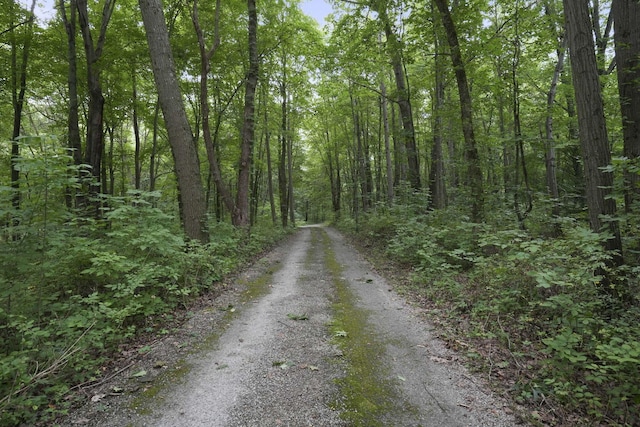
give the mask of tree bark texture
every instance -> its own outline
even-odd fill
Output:
[[[288,215],[289,201],[287,177],[287,153],[289,145],[287,141],[288,129],[288,114],[286,78],[286,58],[283,58],[283,80],[280,85],[280,92],[282,100],[281,107],[281,125],[279,141],[278,177],[279,197],[280,213],[283,228],[288,226]]]
[[[68,67],[67,78],[69,105],[67,114],[68,146],[73,151],[72,155],[76,166],[82,164],[83,158],[79,122],[78,80],[77,75],[77,59],[76,36],[77,10],[77,4],[76,0],[70,0],[69,15],[67,18],[64,0],[59,0],[59,11],[61,15],[67,37],[67,51]]]
[[[442,62],[442,56],[439,50],[439,45],[436,34],[435,45],[435,54],[434,58],[435,66],[435,78],[433,114],[433,145],[431,153],[431,168],[429,176],[429,187],[431,199],[429,209],[444,209],[447,203],[444,160],[443,147],[443,111],[445,100],[444,68]]]
[[[611,158],[599,78],[587,0],[563,0],[575,95],[586,186],[586,198],[591,229],[595,232],[609,231],[611,237],[607,240],[606,249],[617,252],[613,260],[618,265],[622,260],[621,256],[622,246],[617,221],[613,219],[616,213],[616,204],[611,195],[613,184],[612,173],[601,169],[610,164]],[[603,221],[603,216],[609,217],[608,221]]]
[[[20,174],[17,166],[17,162],[20,156],[20,147],[18,139],[21,133],[22,119],[27,83],[27,67],[29,56],[31,41],[33,33],[34,11],[36,1],[32,0],[31,8],[28,15],[24,41],[22,47],[20,64],[18,64],[18,43],[15,35],[17,27],[12,26],[10,38],[11,50],[11,75],[13,118],[12,143],[11,146],[11,186],[14,191],[12,198],[12,207],[17,210],[20,209],[21,201],[21,196],[19,191]],[[12,7],[11,19],[16,15],[12,12],[16,5],[12,3]]]
[[[391,151],[390,140],[390,134],[388,114],[387,92],[386,87],[383,81],[381,81],[380,85],[381,97],[380,95],[381,105],[381,116],[383,124],[385,159],[386,173],[387,199],[387,203],[389,206],[393,205],[394,200],[393,173],[393,168]]]
[[[547,192],[552,199],[552,215],[557,218],[560,214],[559,194],[557,178],[557,163],[556,146],[553,125],[553,117],[552,110],[556,100],[557,88],[564,65],[566,48],[566,34],[562,37],[562,41],[557,51],[557,62],[547,96],[547,114],[545,122],[545,139],[546,151],[545,155],[546,175]]]
[[[640,3],[636,0],[613,0],[612,11],[614,19],[614,35],[619,93],[623,125],[624,155],[630,162],[630,166],[637,168],[639,164],[640,150]],[[625,174],[625,206],[627,211],[631,211],[633,203],[640,201],[640,176],[637,171],[627,170]]]
[[[472,221],[480,222],[483,217],[484,202],[483,187],[483,178],[478,151],[476,145],[475,135],[473,122],[472,103],[465,66],[462,57],[456,27],[450,12],[447,0],[434,0],[441,16],[450,50],[451,57],[457,83],[460,101],[463,134],[465,142],[465,159],[467,163],[467,175],[466,180],[471,190],[472,203],[471,212]]]
[[[203,186],[201,181],[199,160],[180,91],[173,57],[170,46],[168,32],[160,0],[138,0],[141,10],[151,56],[153,73],[174,159],[179,195],[179,202],[186,235],[191,238],[203,242],[208,242],[208,235],[206,225],[206,206]]]
[[[77,0],[77,6],[80,28],[84,44],[87,70],[87,85],[89,97],[88,106],[87,134],[84,161],[91,166],[91,173],[96,180],[101,180],[102,157],[104,150],[104,98],[101,87],[99,60],[102,55],[106,34],[106,30],[115,5],[115,0],[105,0],[98,39],[95,47],[89,19],[87,0]],[[98,192],[99,186],[91,184],[92,192]]]
[[[397,100],[402,126],[402,140],[404,143],[407,159],[407,178],[412,188],[418,191],[421,187],[420,170],[419,161],[412,110],[410,99],[410,93],[407,85],[407,81],[403,63],[401,46],[389,20],[386,7],[384,4],[378,11],[382,23],[384,27],[385,35],[387,39],[387,49],[389,53],[392,65],[396,86],[397,96]]]
[[[243,116],[243,123],[241,135],[241,149],[240,162],[238,174],[238,189],[236,199],[236,209],[232,216],[234,225],[243,227],[249,225],[249,195],[251,164],[251,160],[255,131],[255,94],[257,85],[259,68],[259,63],[257,43],[257,13],[255,0],[248,0],[248,37],[249,59],[249,69],[247,75],[245,87],[245,102]]]

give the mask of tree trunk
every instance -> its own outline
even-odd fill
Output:
[[[67,79],[69,103],[67,124],[68,128],[68,147],[73,151],[72,155],[76,166],[82,164],[83,157],[79,124],[79,113],[77,67],[76,33],[77,5],[76,0],[71,0],[69,11],[71,16],[67,17],[64,0],[59,0],[59,11],[61,15],[67,37],[67,48],[68,72]]]
[[[277,223],[277,219],[273,185],[273,172],[271,154],[270,140],[271,134],[269,130],[268,121],[268,109],[266,103],[266,95],[262,97],[265,99],[264,114],[264,126],[266,130],[265,139],[265,145],[267,168],[267,189],[270,207],[270,211],[272,220],[272,224],[275,226]]]
[[[521,46],[519,28],[519,10],[517,6],[514,16],[515,38],[513,41],[514,48],[511,67],[512,104],[513,124],[516,157],[515,166],[514,208],[518,221],[519,225],[522,230],[526,229],[525,221],[533,208],[533,203],[532,192],[529,181],[524,148],[520,115],[520,97],[519,82],[517,73],[520,62]],[[522,207],[520,198],[523,186],[524,184],[524,208]],[[519,177],[522,172],[522,179]]]
[[[20,65],[18,65],[18,48],[15,33],[16,29],[12,21],[12,28],[10,37],[11,49],[11,77],[13,116],[13,125],[11,151],[11,186],[14,192],[12,196],[12,206],[16,211],[20,209],[21,201],[21,196],[19,190],[20,173],[17,167],[17,163],[20,156],[20,146],[18,140],[21,133],[22,123],[22,114],[25,99],[27,80],[27,67],[33,30],[35,0],[32,0],[30,11],[26,22],[25,39],[22,48]],[[11,9],[15,8],[15,3],[11,2]],[[11,13],[11,18],[13,21],[15,14]],[[17,216],[13,224],[17,225]]]
[[[133,109],[132,118],[133,122],[135,146],[134,147],[134,185],[136,190],[141,190],[141,174],[142,170],[141,165],[141,142],[139,125],[138,114],[137,89],[136,84],[136,70],[133,70],[132,75],[132,111]]]
[[[545,124],[545,141],[546,151],[545,155],[547,191],[552,200],[552,216],[557,218],[560,214],[559,189],[558,191],[555,139],[553,131],[553,116],[552,111],[555,101],[558,85],[564,64],[567,38],[566,35],[562,37],[562,43],[558,49],[557,54],[558,57],[554,73],[547,96],[547,108]]]
[[[431,155],[431,160],[432,164],[429,179],[429,186],[431,198],[430,209],[444,209],[447,203],[446,196],[445,171],[443,149],[443,112],[445,96],[444,69],[439,48],[438,36],[436,34],[435,41],[435,53],[434,57],[435,67],[435,77],[434,98],[433,113],[434,117],[433,122],[433,145]]]
[[[282,100],[281,109],[282,120],[281,123],[279,151],[278,176],[280,210],[282,225],[283,227],[287,227],[288,223],[288,209],[289,205],[288,196],[287,173],[286,163],[288,147],[287,140],[287,118],[288,112],[286,82],[286,59],[283,59],[283,80],[280,85],[280,92]]]
[[[217,193],[227,210],[233,215],[236,209],[235,203],[230,189],[224,181],[220,167],[218,156],[218,148],[214,138],[211,132],[208,81],[211,60],[220,44],[219,31],[220,0],[216,0],[216,5],[214,23],[214,40],[210,49],[207,49],[203,31],[200,26],[198,14],[198,2],[194,0],[192,12],[192,20],[198,41],[201,61],[200,76],[200,112],[202,123],[203,136],[211,175],[216,185]]]
[[[393,205],[394,199],[393,172],[393,168],[390,144],[390,135],[388,115],[387,96],[386,87],[383,81],[381,81],[380,86],[381,94],[380,98],[381,102],[381,113],[383,125],[386,172],[387,198],[387,203],[389,206]]]
[[[611,158],[607,131],[595,52],[591,30],[587,1],[563,0],[575,95],[586,185],[586,198],[591,228],[596,233],[607,231],[610,235],[605,247],[612,252],[614,265],[622,264],[622,247],[618,223],[615,219],[617,205],[611,195],[613,184],[613,177],[611,172],[602,169],[610,164]],[[603,216],[609,218],[605,223]]]
[[[158,138],[159,116],[160,108],[159,104],[159,100],[156,100],[154,111],[153,121],[152,140],[152,144],[150,156],[149,161],[149,191],[151,192],[155,191],[156,177],[157,177],[156,168],[156,158],[158,150]]]
[[[294,194],[293,171],[293,139],[290,125],[290,121],[287,121],[288,127],[287,126],[286,138],[288,146],[287,149],[287,185],[288,201],[289,219],[291,226],[295,227],[295,203]]]
[[[154,77],[174,159],[179,195],[179,203],[185,231],[188,237],[203,242],[208,242],[208,235],[206,227],[206,208],[204,191],[200,174],[200,166],[196,149],[181,95],[173,57],[169,41],[168,32],[160,0],[138,0],[141,10],[151,57]]]
[[[630,167],[625,172],[625,208],[627,212],[631,211],[633,203],[640,201],[640,176],[638,172],[631,170],[639,167],[640,147],[640,3],[636,0],[613,0],[612,11],[614,19],[614,34],[619,94],[622,117],[624,148],[624,155],[630,162]]]
[[[102,191],[106,194],[115,195],[115,174],[114,151],[114,144],[115,140],[113,128],[107,125],[106,132],[109,137],[108,140],[108,146],[107,153],[105,161],[106,167],[102,168],[103,176],[102,182],[104,187]],[[106,173],[108,169],[108,182]]]
[[[255,128],[255,95],[258,78],[259,64],[257,44],[257,19],[256,0],[248,0],[248,36],[249,58],[249,68],[246,79],[245,100],[243,119],[243,125],[241,135],[241,151],[238,178],[238,186],[235,210],[232,215],[234,225],[244,227],[249,225],[250,218],[249,191],[250,185],[251,159],[254,140]]]
[[[483,185],[483,177],[475,138],[472,109],[472,102],[464,63],[462,59],[457,32],[446,0],[434,0],[440,12],[444,28],[446,33],[457,83],[461,108],[462,127],[465,143],[465,159],[467,163],[467,175],[466,180],[471,190],[471,220],[479,223],[483,217],[484,204]]]
[[[403,63],[401,46],[393,29],[387,13],[386,5],[381,5],[377,9],[381,22],[383,25],[387,42],[387,48],[391,61],[396,85],[397,99],[401,119],[402,129],[402,140],[404,144],[407,161],[407,178],[412,188],[416,190],[421,190],[421,185],[419,159],[415,135],[415,131],[409,90],[407,86],[407,80]]]
[[[102,156],[104,151],[104,97],[102,91],[98,62],[101,56],[105,41],[107,27],[115,5],[115,0],[106,0],[103,7],[102,18],[97,44],[94,46],[89,19],[87,0],[78,0],[77,7],[81,33],[83,38],[87,69],[87,84],[89,97],[88,106],[87,134],[84,161],[90,166],[92,175],[96,181],[101,181],[101,175]],[[90,183],[90,193],[95,193],[99,191],[99,185],[95,183]]]

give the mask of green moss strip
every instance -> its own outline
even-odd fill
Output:
[[[389,379],[389,369],[378,357],[385,352],[385,343],[380,341],[367,322],[368,312],[356,306],[355,297],[342,277],[342,267],[338,262],[331,248],[329,238],[325,232],[323,241],[326,265],[332,277],[336,292],[336,300],[333,305],[334,311],[334,319],[330,327],[334,341],[342,350],[346,364],[346,375],[337,381],[342,395],[336,405],[342,412],[341,417],[357,427],[362,426],[372,427],[388,425],[387,421],[395,411],[400,410],[394,403],[400,401],[397,390]]]

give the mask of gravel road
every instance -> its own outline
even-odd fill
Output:
[[[407,304],[334,229],[322,227],[305,227],[245,272],[229,292],[199,311],[183,328],[192,339],[187,347],[175,345],[183,338],[172,335],[153,345],[147,356],[123,374],[124,378],[95,391],[86,408],[72,415],[60,425],[123,426],[432,426],[517,426],[505,403],[491,393],[482,380],[469,373],[432,333],[433,326],[419,316],[419,310]],[[144,369],[148,374],[135,376]]]

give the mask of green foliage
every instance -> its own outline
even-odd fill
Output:
[[[115,348],[141,330],[162,329],[161,315],[180,307],[186,307],[192,298],[212,288],[215,283],[281,237],[286,230],[253,229],[251,234],[222,223],[211,228],[212,243],[205,245],[184,241],[176,218],[154,206],[161,205],[159,193],[130,192],[121,197],[101,196],[102,217],[97,219],[77,214],[65,205],[63,196],[70,188],[79,189],[75,180],[78,170],[68,166],[71,158],[55,150],[38,147],[33,158],[23,157],[18,164],[28,178],[20,188],[22,202],[19,210],[12,208],[11,200],[14,189],[7,187],[1,189],[3,216],[9,225],[0,239],[0,332],[0,426],[32,424],[64,412],[72,402],[69,398],[72,385],[99,379],[104,361]],[[47,139],[30,143],[53,144]]]
[[[475,224],[451,218],[465,218],[453,208],[420,216],[382,215],[371,222],[374,227],[392,222],[395,235],[385,241],[386,254],[413,268],[413,281],[417,290],[444,308],[442,315],[458,326],[462,319],[468,324],[469,334],[480,339],[499,340],[519,363],[537,367],[535,371],[514,379],[514,389],[521,393],[518,398],[533,401],[544,397],[585,412],[595,420],[612,420],[624,426],[639,423],[640,398],[640,330],[637,326],[640,310],[637,297],[625,302],[614,299],[612,289],[638,296],[638,268],[627,265],[615,270],[610,269],[610,256],[603,248],[606,235],[594,233],[570,219],[558,219],[563,235],[554,239],[512,227],[504,220],[501,225]],[[601,271],[618,280],[604,281]],[[360,230],[369,230],[371,226],[363,223]]]

